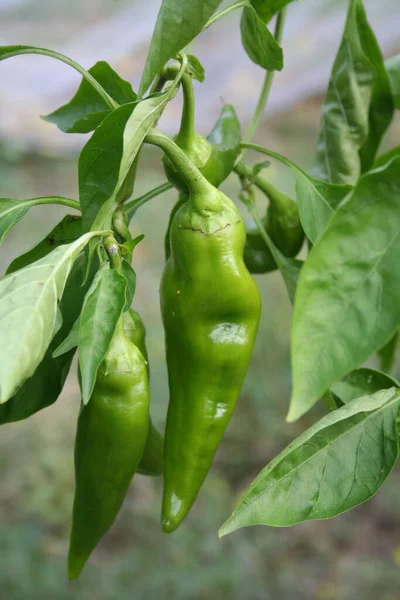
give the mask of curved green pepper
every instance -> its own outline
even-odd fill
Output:
[[[188,513],[203,483],[231,416],[247,371],[259,323],[261,304],[259,291],[243,260],[245,229],[242,217],[232,201],[207,182],[193,166],[186,167],[183,159],[180,167],[190,190],[189,199],[179,208],[173,220],[170,236],[171,255],[166,265],[160,288],[162,314],[165,331],[170,397],[167,420],[164,456],[164,487],[162,511],[162,526],[165,532],[173,532]],[[160,134],[148,136],[149,143],[157,143],[174,158],[174,147]],[[175,160],[181,159],[181,153],[177,151]]]
[[[154,425],[150,418],[149,429],[145,447],[138,467],[137,472],[145,475],[156,476],[163,474],[163,464],[164,438]],[[149,374],[149,364],[146,343],[146,332],[144,324],[139,314],[134,309],[130,309],[123,314],[124,328],[125,335],[134,345],[138,347],[147,363],[147,369]]]
[[[68,560],[68,572],[71,579],[78,578],[86,562],[100,540],[112,525],[121,507],[131,480],[139,464],[146,442],[149,424],[149,389],[146,362],[141,352],[124,334],[122,318],[118,324],[109,349],[103,362],[99,369],[93,393],[89,403],[82,407],[79,417],[75,447],[75,470],[76,486],[73,510],[73,517]]]
[[[295,257],[301,248],[304,240],[304,232],[300,220],[297,205],[289,196],[278,190],[269,182],[261,177],[256,177],[255,184],[270,198],[270,203],[263,221],[264,228],[278,249],[287,257]],[[247,268],[253,273],[266,273],[277,268],[276,263],[269,249],[262,238],[254,221],[250,218],[246,223],[247,237],[244,252],[244,258]]]

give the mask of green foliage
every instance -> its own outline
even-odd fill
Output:
[[[283,53],[281,48],[273,36],[255,10],[251,7],[244,7],[240,24],[242,43],[246,52],[251,60],[258,65],[267,70],[276,70],[280,71],[283,67]]]
[[[319,399],[330,385],[359,365],[388,341],[400,324],[400,283],[396,266],[400,251],[399,231],[400,223],[399,199],[400,195],[400,182],[398,177],[400,166],[400,157],[361,177],[353,192],[337,210],[311,252],[302,270],[297,290],[293,321],[292,346],[293,390],[289,419],[298,418]]]
[[[366,17],[362,0],[350,0],[346,24],[341,43],[333,67],[325,101],[322,111],[320,134],[317,151],[316,173],[319,178],[334,183],[353,185],[361,173],[369,169],[372,165],[380,142],[393,116],[393,99],[381,52]]]

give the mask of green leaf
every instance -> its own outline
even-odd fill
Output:
[[[99,232],[93,232],[83,236],[71,244],[58,247],[42,259],[16,272],[5,276],[0,282],[0,337],[8,342],[0,351],[0,404],[11,398],[26,379],[32,376],[43,358],[52,339],[56,321],[58,301],[61,297],[74,261],[92,237],[99,235]]]
[[[98,369],[103,360],[108,349],[118,321],[122,313],[125,303],[126,282],[125,278],[113,269],[102,268],[96,276],[85,298],[80,319],[78,338],[79,364],[81,376],[82,399],[85,405],[89,402],[95,383]]]
[[[115,199],[120,172],[120,168],[124,149],[124,132],[128,121],[136,105],[134,102],[123,106],[109,114],[98,127],[82,150],[78,163],[79,179],[79,191],[82,213],[83,231],[89,231],[100,209],[107,201],[111,197]]]
[[[378,167],[382,166],[386,164],[392,159],[396,157],[400,157],[400,146],[397,146],[387,151],[379,156],[378,157],[375,161],[374,165],[374,169]]]
[[[224,105],[220,115],[211,132],[207,137],[208,141],[213,145],[213,156],[217,165],[216,169],[221,175],[223,181],[233,170],[237,158],[240,152],[241,132],[240,124],[235,111],[232,105]]]
[[[393,114],[393,100],[388,77],[384,65],[382,55],[373,32],[368,23],[363,5],[361,0],[351,0],[342,40],[333,67],[325,101],[323,105],[315,173],[318,178],[334,183],[345,184],[354,184],[362,172],[371,168],[382,137],[391,121]]]
[[[251,60],[258,65],[267,70],[282,70],[283,66],[283,54],[282,49],[255,10],[251,7],[245,6],[243,10],[240,24],[242,44],[246,52]]]
[[[95,129],[111,111],[110,107],[87,80],[84,77],[74,97],[69,102],[52,113],[41,118],[47,121],[56,124],[61,131],[68,133],[87,133]],[[101,61],[96,63],[93,67],[89,69],[89,73],[93,76],[114,100],[121,104],[126,104],[136,101],[137,97],[130,83],[122,79],[112,68],[107,62]]]
[[[204,26],[221,3],[221,0],[162,0],[151,42],[138,94],[142,96],[150,86],[153,80],[162,70],[166,63],[195,38],[202,30]]]
[[[82,253],[75,262],[68,278],[62,298],[59,305],[63,318],[63,325],[51,343],[42,361],[36,370],[33,376],[28,379],[11,399],[0,406],[0,424],[18,421],[29,417],[35,413],[53,404],[61,392],[73,358],[74,350],[55,359],[52,356],[53,352],[60,344],[65,337],[80,313],[87,287],[82,285],[86,268],[86,261]]]
[[[306,412],[324,393],[330,386],[360,364],[385,344],[400,325],[400,271],[398,267],[400,252],[400,181],[399,176],[400,156],[386,165],[364,175],[360,180],[353,193],[337,210],[324,232],[311,251],[299,278],[294,308],[292,342],[293,393],[288,419],[292,421]]]
[[[69,205],[69,203],[74,203],[76,201],[56,196],[49,197],[42,197],[23,199],[0,198],[0,244],[9,230],[21,220],[32,206],[43,204],[48,204],[52,203],[57,204]],[[80,206],[76,202],[77,207]]]
[[[396,356],[397,349],[399,340],[399,332],[397,331],[390,339],[382,348],[378,350],[378,354],[380,359],[380,367],[382,371],[389,372],[392,370]]]
[[[400,400],[400,391],[392,388],[359,398],[324,417],[301,435],[263,469],[251,485],[230,518],[220,529],[219,537],[228,534],[242,527],[259,524],[274,526],[289,526],[303,521],[330,518],[350,509],[371,498],[383,484],[393,467],[398,456],[398,446],[396,426],[396,417]]]
[[[298,206],[301,223],[308,239],[314,244],[324,231],[329,220],[343,199],[354,188],[346,185],[336,185],[321,181],[310,176],[298,168],[292,167],[295,180],[296,197]]]
[[[134,248],[145,238],[144,234],[142,234],[126,242],[122,245],[122,251],[128,253],[126,254],[132,255]]]
[[[43,240],[30,250],[12,261],[7,269],[6,274],[14,272],[42,258],[60,245],[71,243],[80,237],[82,233],[82,221],[80,216],[70,215],[66,215]]]
[[[126,298],[124,308],[124,312],[128,310],[132,304],[136,289],[136,273],[130,264],[125,260],[123,260],[122,265],[122,274],[126,281]]]
[[[194,79],[200,82],[204,82],[205,78],[205,71],[203,66],[197,57],[191,54],[187,55],[188,65],[187,69],[190,76]]]
[[[80,321],[80,317],[78,317],[72,326],[67,336],[55,350],[52,355],[54,359],[67,353],[78,346],[78,336]]]
[[[343,404],[347,404],[353,400],[362,396],[375,394],[381,390],[386,390],[394,387],[396,388],[400,387],[398,382],[395,379],[384,373],[370,368],[361,368],[351,372],[340,381],[336,383],[331,387],[331,391],[341,400]]]
[[[396,109],[400,109],[400,55],[390,57],[385,63],[391,86],[394,102]]]
[[[250,0],[251,4],[257,13],[264,23],[268,23],[272,18],[276,14],[293,0]]]

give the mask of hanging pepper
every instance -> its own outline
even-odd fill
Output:
[[[170,233],[171,255],[166,265],[161,284],[161,307],[165,331],[170,394],[166,431],[164,458],[164,485],[162,523],[164,531],[173,532],[188,513],[206,476],[237,401],[249,363],[259,323],[261,304],[259,291],[243,261],[245,234],[243,219],[232,201],[209,183],[169,138],[158,132],[147,135],[147,141],[162,147],[186,181],[190,197],[179,209],[174,216]]]
[[[68,571],[70,579],[77,579],[90,555],[106,532],[109,530],[118,514],[133,476],[138,466],[145,447],[149,425],[149,392],[148,377],[145,359],[140,351],[125,335],[121,317],[104,360],[99,369],[95,386],[89,403],[80,410],[75,447],[75,470],[76,486],[73,510],[73,516],[68,563]]]

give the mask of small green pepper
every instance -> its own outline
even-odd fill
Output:
[[[93,393],[88,404],[82,407],[79,415],[75,448],[75,468],[76,486],[73,510],[73,516],[68,563],[68,571],[70,579],[77,579],[90,555],[106,532],[109,530],[118,514],[133,476],[138,466],[145,447],[149,425],[149,390],[148,377],[145,359],[140,351],[125,335],[121,317],[105,358],[99,369]]]
[[[264,178],[258,176],[254,180],[255,185],[268,196],[270,203],[263,221],[264,228],[278,249],[287,257],[295,257],[300,250],[304,240],[304,232],[300,220],[297,205],[289,196],[278,190]],[[261,236],[255,223],[252,219],[247,219],[246,224],[247,237],[244,252],[244,260],[251,273],[266,273],[277,268],[276,262]]]

